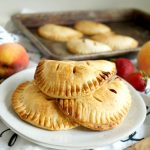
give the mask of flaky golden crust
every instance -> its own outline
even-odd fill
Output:
[[[71,39],[76,38],[80,38],[84,35],[82,33],[71,28],[63,26],[52,24],[46,24],[38,28],[38,34],[43,37],[49,40],[52,40],[61,42],[65,42]]]
[[[18,115],[21,119],[33,125],[44,129],[51,130],[65,130],[73,128],[79,125],[76,124],[78,123],[74,123],[73,121],[71,121],[62,114],[58,108],[56,104],[57,102],[58,101],[53,98],[50,98],[45,95],[39,91],[39,90],[35,85],[33,82],[28,82],[28,81],[19,85],[14,92],[12,96],[12,106],[14,110]]]
[[[107,26],[107,25],[100,23],[88,20],[79,20],[81,21],[77,21],[75,24],[75,29],[76,29],[81,32],[88,35],[93,35],[101,33],[106,33],[111,31],[110,27]]]
[[[63,113],[81,125],[91,129],[94,130],[99,130],[99,131],[112,129],[119,125],[124,119],[126,116],[129,110],[131,103],[131,97],[128,88],[124,82],[119,78],[117,77],[104,85],[92,94],[89,96],[82,97],[74,99],[63,99],[59,100],[59,104],[58,102],[59,107]]]
[[[116,68],[114,63],[107,61],[103,60],[91,61],[63,61],[47,60],[44,60],[40,61],[36,69],[35,75],[34,76],[35,82],[40,90],[47,95],[51,97],[60,98],[73,98],[82,96],[87,95],[92,92],[99,88],[104,82],[106,82],[113,77],[116,73]]]
[[[107,45],[103,43],[97,42],[93,40],[87,39],[74,39],[67,42],[67,47],[70,52],[77,54],[86,54],[95,53],[99,53],[108,51],[112,51],[112,49]]]
[[[98,35],[94,35],[90,38],[96,41],[98,41],[104,43],[108,45],[114,50],[120,50],[129,49],[136,48],[138,45],[138,41],[131,37],[122,35],[114,34],[96,34]]]

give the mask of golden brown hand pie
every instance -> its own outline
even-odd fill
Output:
[[[131,103],[131,97],[128,88],[124,82],[119,78],[117,77],[102,86],[92,94],[90,96],[86,96],[74,99],[65,99],[59,100],[59,107],[63,113],[81,125],[94,130],[100,130],[100,131],[104,130],[108,130],[114,128],[123,121],[129,110]]]
[[[116,68],[114,63],[107,61],[103,60],[91,61],[65,61],[47,60],[44,60],[40,61],[36,69],[35,76],[34,75],[35,82],[41,91],[47,95],[51,97],[60,98],[72,98],[89,94],[91,92],[95,91],[101,85],[105,82],[106,82],[110,79],[116,74]]]
[[[90,38],[96,41],[98,41],[104,43],[108,45],[114,50],[121,50],[135,48],[138,46],[138,41],[133,38],[128,36],[120,35],[112,33],[113,34],[100,34],[94,35]]]
[[[61,42],[65,42],[73,38],[78,38],[82,37],[82,33],[80,33],[80,32],[68,27],[58,25],[52,24],[46,24],[44,25],[40,27],[39,27],[38,31],[39,35],[40,35],[45,38],[49,40],[52,40]]]
[[[101,52],[112,51],[112,49],[107,45],[93,40],[87,39],[74,39],[67,42],[67,44],[68,50],[73,53],[78,54],[84,54],[97,53]]]
[[[111,31],[111,29],[106,25],[101,23],[93,22],[95,21],[86,20],[82,20],[77,22],[76,21],[75,28],[76,29],[81,32],[87,35],[92,35],[102,33],[106,33]]]
[[[50,98],[45,95],[39,91],[39,90],[35,85],[33,82],[28,82],[28,81],[19,85],[15,91],[14,92],[12,98],[12,104],[13,108],[17,114],[18,114],[21,119],[33,125],[44,129],[51,130],[64,130],[73,128],[77,126],[77,124],[70,120],[61,113],[56,104],[57,100],[53,99],[55,98]]]

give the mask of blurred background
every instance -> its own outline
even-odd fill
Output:
[[[1,9],[0,10],[1,17],[0,18],[0,25],[2,25],[4,26],[9,19],[11,15],[15,13],[20,12],[25,9],[26,10],[32,11],[35,12],[59,11],[76,10],[98,9],[102,9],[119,8],[137,8],[145,11],[150,12],[150,0],[32,0],[28,1],[16,0],[1,0],[0,5]]]

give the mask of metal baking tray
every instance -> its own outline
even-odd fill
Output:
[[[62,60],[70,59],[71,60],[78,60],[95,59],[99,59],[112,57],[119,56],[130,53],[138,52],[140,46],[150,39],[150,15],[145,12],[135,9],[122,9],[118,10],[96,10],[80,11],[58,12],[39,13],[25,14],[16,14],[12,16],[12,20],[18,29],[20,29],[22,33],[28,37],[42,54],[46,58]],[[113,31],[117,33],[130,36],[134,38],[139,42],[139,46],[138,48],[122,50],[116,50],[108,52],[104,52],[81,55],[76,55],[71,53],[67,51],[65,43],[47,40],[39,36],[37,32],[37,28],[47,23],[51,23],[73,27],[74,23],[79,20],[84,20],[91,20],[104,23],[109,26],[110,26]]]

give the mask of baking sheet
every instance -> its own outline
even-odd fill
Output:
[[[17,27],[33,42],[38,49],[46,58],[63,60],[66,59],[77,60],[96,59],[107,58],[117,56],[119,56],[130,53],[138,52],[139,48],[147,41],[150,39],[150,15],[143,12],[139,10],[133,9],[128,9],[124,10],[102,10],[93,11],[91,10],[87,11],[83,11],[61,12],[42,13],[26,14],[17,14],[12,16],[12,19]],[[86,19],[104,23],[109,26],[110,26],[113,31],[119,34],[130,36],[136,39],[139,43],[139,47],[133,49],[119,50],[112,51],[108,52],[103,52],[90,54],[80,55],[71,54],[67,49],[66,47],[66,43],[47,40],[39,36],[37,32],[37,28],[42,25],[47,23],[51,23],[63,25],[71,27],[73,27],[74,23],[79,20],[84,20]]]

